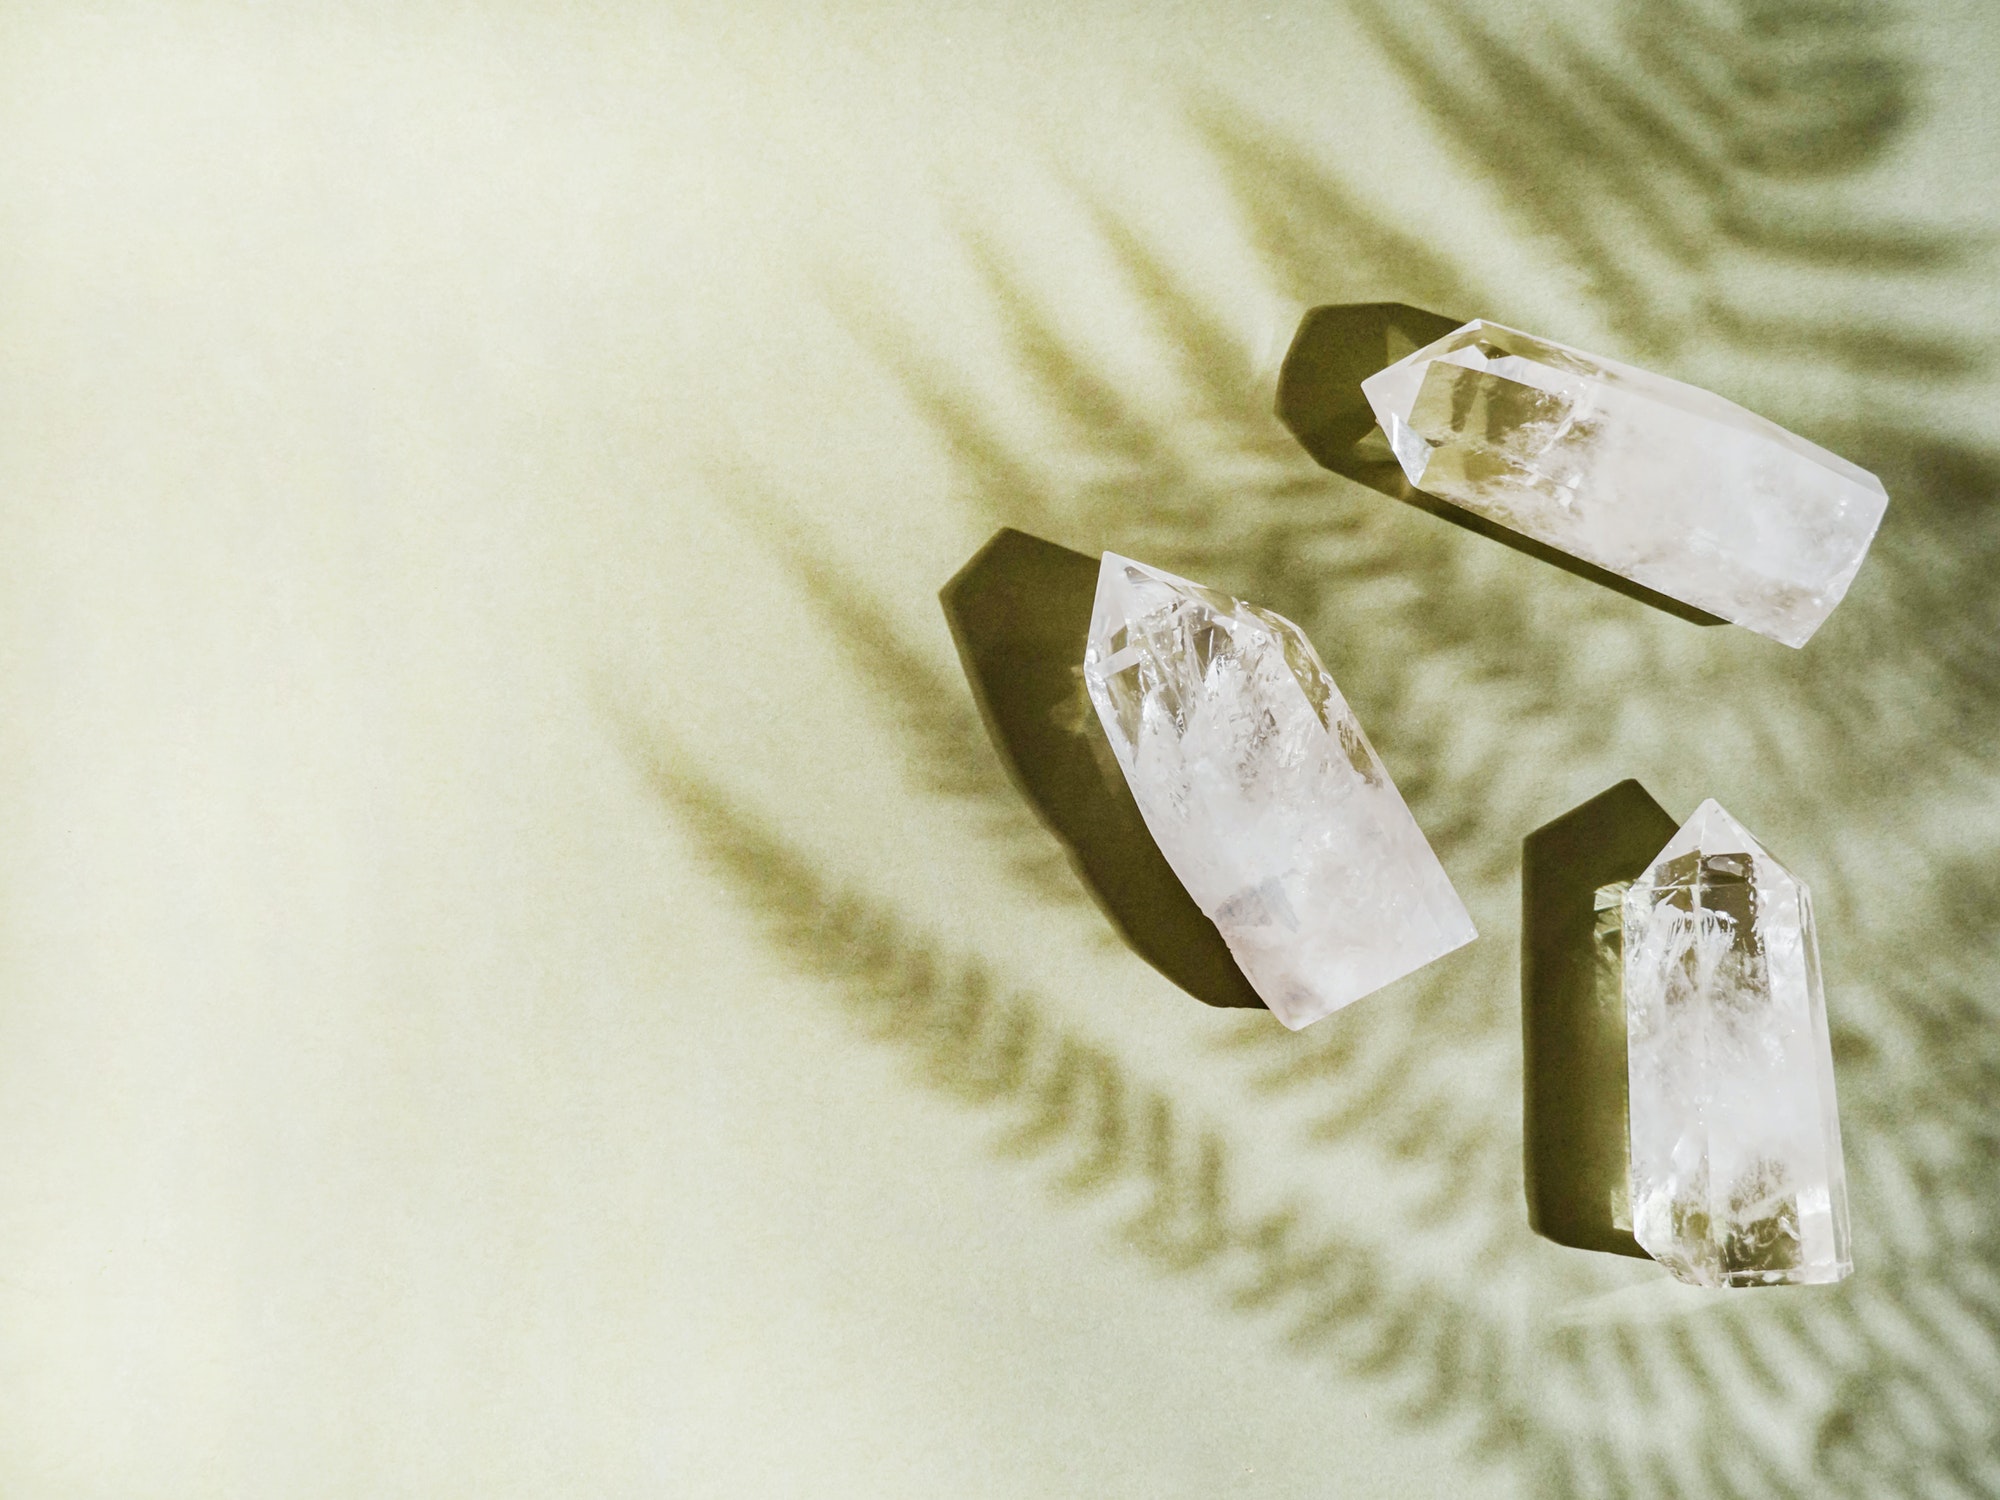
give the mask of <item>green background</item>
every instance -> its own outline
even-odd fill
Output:
[[[0,36],[0,1490],[11,1496],[1953,1496],[2000,1493],[2000,1049],[1993,1029],[2000,432],[1993,363],[2000,11],[1980,0],[1631,0],[1625,4],[527,4],[8,6]],[[1093,553],[1109,546],[1275,608],[1306,626],[1474,913],[1481,941],[1304,1033],[1189,1001],[1120,947],[999,771],[958,668],[935,592],[1002,523]],[[1627,775],[1681,816],[1714,795],[1810,883],[1818,903],[1853,1202],[1856,1276],[1841,1288],[1705,1296],[1640,1262],[1558,1248],[1528,1233],[1521,1183],[1517,864],[1524,833]],[[1270,415],[1278,363],[1306,306],[1371,298],[1489,317],[1712,387],[1882,473],[1889,517],[1848,600],[1805,651],[1674,619],[1318,470]]]

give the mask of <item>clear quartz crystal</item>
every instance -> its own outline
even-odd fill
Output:
[[[1448,878],[1333,681],[1299,627],[1277,615],[1109,552],[1103,558],[1084,663],[1087,691],[1151,834],[1200,908],[1216,923],[1244,975],[1283,1024],[1297,1030],[1473,939],[1476,931]]]
[[[1627,1015],[1632,1227],[1639,1244],[1683,1281],[1717,1287],[1834,1282],[1850,1273],[1848,1212],[1830,1044],[1809,892],[1713,800],[1705,802],[1622,898],[1623,993]]]
[[[1597,566],[1794,647],[1803,645],[1845,596],[1887,508],[1887,495],[1876,476],[1706,390],[1477,319],[1362,381],[1362,390],[1411,485]]]
[[[1623,901],[1632,882],[1620,880],[1596,889],[1593,905],[1593,991],[1596,1005],[1622,1029],[1624,1021]],[[1611,1187],[1609,1206],[1611,1225],[1629,1233],[1632,1229],[1628,1148],[1626,1176]]]

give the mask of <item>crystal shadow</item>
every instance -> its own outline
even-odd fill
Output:
[[[1411,486],[1392,454],[1359,385],[1364,378],[1455,330],[1464,322],[1399,303],[1331,304],[1311,309],[1303,319],[1280,370],[1275,414],[1312,458],[1324,468],[1444,520],[1691,623],[1708,626],[1724,623],[1720,618],[1586,562]]]
[[[1630,1232],[1627,1051],[1621,976],[1614,947],[1600,946],[1595,896],[1600,887],[1638,878],[1678,830],[1676,822],[1636,781],[1627,779],[1536,830],[1523,840],[1522,926],[1523,1128],[1525,1182],[1530,1227],[1551,1242],[1650,1259]]]
[[[969,683],[995,748],[1019,792],[1064,846],[1081,880],[1129,947],[1176,985],[1210,1006],[1265,1009],[1214,926],[1189,896],[1147,829],[1082,686],[1081,670],[1100,561],[1010,528],[1002,528],[942,589],[939,596]]]

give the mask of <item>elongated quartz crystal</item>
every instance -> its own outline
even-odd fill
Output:
[[[1622,897],[1623,986],[1627,1020],[1632,1230],[1640,1245],[1684,1282],[1717,1287],[1834,1282],[1851,1272],[1846,1188],[1829,1037],[1809,892],[1712,799],[1702,805]]]
[[[1410,484],[1547,545],[1794,647],[1803,645],[1845,596],[1887,508],[1887,494],[1877,477],[1712,392],[1477,319],[1363,380],[1361,388]]]
[[[1301,1028],[1473,939],[1477,934],[1452,885],[1335,684],[1298,627],[1280,616],[1109,552],[1102,561],[1083,670],[1088,693],[1150,832],[1197,905],[1217,926],[1246,978],[1285,1026]]]

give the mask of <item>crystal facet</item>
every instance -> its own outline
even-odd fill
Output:
[[[1404,473],[1417,488],[1644,586],[1795,647],[1805,643],[1844,596],[1882,519],[1888,497],[1877,477],[1711,392],[1485,321],[1476,320],[1363,380],[1362,389]]]
[[[1220,931],[1243,972],[1280,1021],[1300,1028],[1475,938],[1475,929],[1448,878],[1333,681],[1299,628],[1277,615],[1109,552],[1102,561],[1083,671],[1087,690],[1150,832],[1183,884]]]
[[[1627,1016],[1632,1229],[1640,1245],[1684,1282],[1719,1287],[1834,1282],[1850,1273],[1848,1213],[1831,1053],[1809,892],[1712,799],[1702,805],[1622,897],[1623,990]]]
[[[1617,881],[1598,888],[1593,904],[1592,944],[1594,996],[1600,1008],[1623,1021],[1623,902],[1631,881]],[[1609,1221],[1613,1228],[1631,1233],[1629,1126],[1623,1173],[1610,1184],[1607,1207]]]

